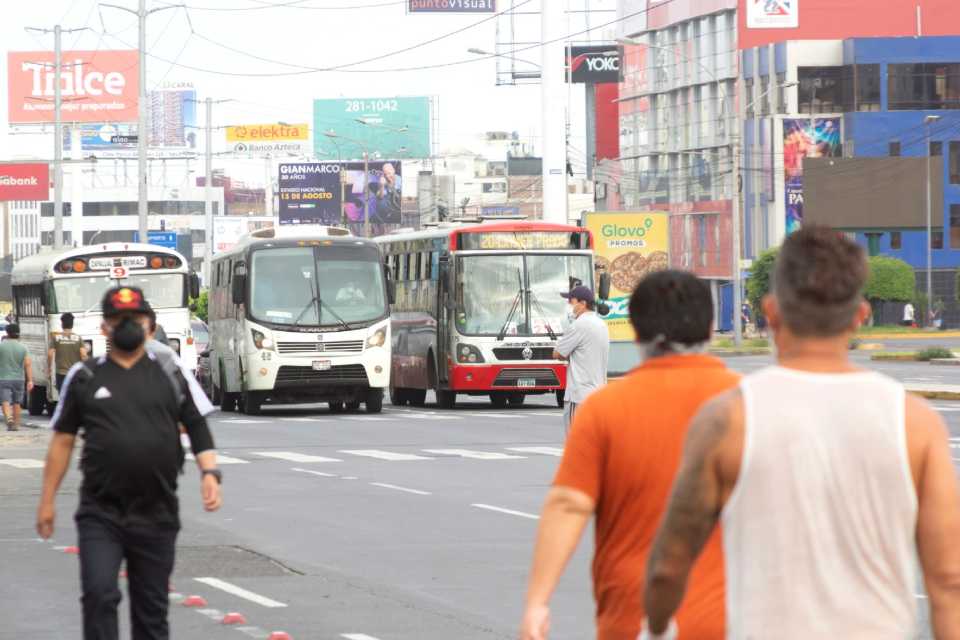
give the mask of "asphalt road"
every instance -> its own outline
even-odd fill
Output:
[[[330,415],[323,409],[278,409],[256,418],[218,413],[212,420],[225,474],[225,507],[215,515],[201,512],[197,471],[190,467],[180,481],[183,522],[170,618],[175,638],[267,638],[272,631],[285,631],[293,638],[339,638],[349,640],[461,640],[516,637],[539,506],[558,462],[563,433],[560,412],[544,398],[521,409],[495,410],[481,399],[467,400],[454,412],[387,408],[383,415]],[[5,578],[0,586],[0,638],[75,639],[79,634],[77,559],[63,549],[76,543],[71,519],[80,473],[71,469],[58,504],[58,526],[53,542],[39,542],[32,530],[46,433],[35,431],[12,439],[0,437],[0,489],[5,516],[0,519],[0,564]],[[589,569],[590,539],[584,540],[553,602],[555,639],[591,638],[592,614]],[[881,368],[903,380],[934,377],[948,383],[953,371],[921,364],[899,363]],[[960,403],[937,402],[956,442],[960,442]],[[729,361],[736,370],[748,371],[767,364],[769,358],[736,358]],[[208,603],[199,609],[181,606],[182,597],[201,595]],[[243,613],[244,625],[221,625],[224,613]]]

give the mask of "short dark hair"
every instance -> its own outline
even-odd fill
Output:
[[[63,329],[72,329],[74,326],[74,322],[75,318],[73,314],[69,312],[65,312],[67,313],[62,314],[60,319],[61,321],[61,325]]]
[[[630,320],[639,342],[652,342],[659,339],[669,343],[680,343],[686,345],[700,344],[709,340],[713,321],[713,303],[709,285],[691,273],[672,270],[664,270],[655,272],[643,278],[634,290],[629,303]]]
[[[16,323],[8,323],[5,329],[8,337],[16,339],[20,337],[20,326]]]
[[[849,329],[861,302],[869,271],[864,249],[855,242],[833,228],[821,225],[806,226],[786,238],[779,252],[773,274],[773,291],[784,323],[789,330],[801,337],[828,337],[840,335]]]

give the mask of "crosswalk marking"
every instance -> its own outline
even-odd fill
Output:
[[[45,463],[41,460],[31,459],[0,459],[0,464],[9,466],[20,469],[34,469],[43,468]]]
[[[482,460],[495,460],[518,459],[522,459],[525,457],[501,453],[479,451],[475,451],[466,449],[423,449],[424,452],[438,455],[459,457]]]
[[[248,464],[249,461],[217,453],[216,455],[217,463],[218,465],[241,464]],[[195,460],[194,454],[187,454],[186,457],[187,460]]]
[[[558,447],[538,446],[531,446],[529,447],[513,447],[507,448],[507,450],[522,453],[527,453],[561,457],[563,454],[563,449]]]
[[[341,462],[341,460],[327,457],[297,453],[296,452],[274,451],[272,452],[250,452],[254,455],[262,457],[282,460],[299,463]]]
[[[363,450],[341,450],[338,452],[356,456],[367,457],[391,461],[402,461],[425,460],[429,460],[433,458],[411,454],[401,453],[372,449],[367,449]]]

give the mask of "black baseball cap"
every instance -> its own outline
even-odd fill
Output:
[[[560,293],[561,297],[570,300],[576,300],[593,304],[595,301],[595,296],[591,289],[585,286],[581,285],[573,288],[567,293]]]
[[[134,287],[115,287],[107,291],[102,301],[102,313],[105,318],[113,317],[125,313],[131,313],[150,314],[152,309],[147,302],[141,289]]]

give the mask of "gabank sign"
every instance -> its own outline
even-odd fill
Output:
[[[60,74],[63,122],[132,122],[137,120],[139,81],[137,51],[120,50],[116,51],[66,51],[62,53],[62,68]],[[54,99],[56,80],[54,52],[49,51],[34,52],[9,52],[8,57],[8,120],[10,124],[50,123],[54,121]]]
[[[25,163],[21,164],[0,164],[0,201],[14,201],[18,200],[33,201],[43,201],[49,198],[50,179],[49,172],[49,165],[45,163]]]

